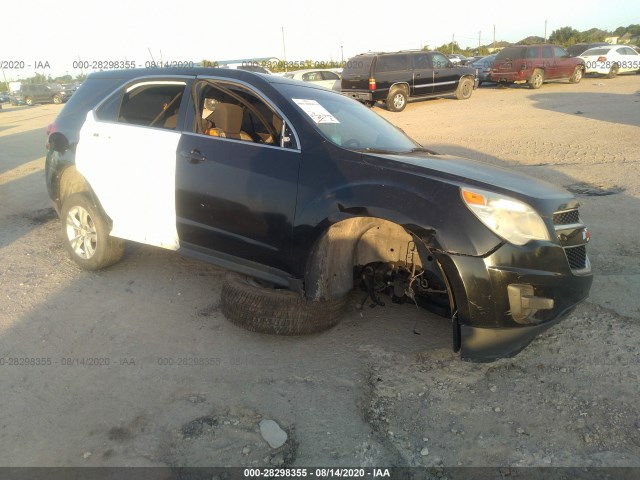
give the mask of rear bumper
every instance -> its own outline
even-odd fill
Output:
[[[522,83],[527,82],[532,72],[528,71],[518,70],[519,71],[498,72],[492,71],[490,75],[490,81],[501,83],[499,82]]]
[[[349,97],[362,102],[369,101],[373,101],[373,96],[371,92],[365,91],[341,91],[340,93],[345,96]]]

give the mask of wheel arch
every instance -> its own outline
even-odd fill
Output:
[[[373,262],[406,261],[422,265],[427,262],[426,256],[433,256],[431,248],[421,239],[426,235],[432,235],[434,232],[426,232],[415,226],[404,226],[391,220],[369,216],[355,216],[342,219],[328,227],[315,243],[307,261],[305,273],[305,297],[315,300],[337,299],[347,294],[353,287],[353,268],[357,265],[362,265]],[[411,249],[411,244],[415,245],[415,249]]]
[[[113,222],[102,206],[92,187],[82,174],[76,168],[74,164],[67,166],[59,175],[57,193],[57,203],[61,209],[64,202],[70,195],[77,193],[85,193],[97,207],[109,225]]]
[[[389,93],[394,88],[399,87],[405,90],[406,90],[406,94],[408,98],[410,91],[410,87],[408,82],[397,82],[392,84],[389,88]]]

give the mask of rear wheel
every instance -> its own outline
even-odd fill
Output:
[[[404,89],[400,87],[395,87],[391,89],[391,90],[387,98],[386,103],[388,109],[393,112],[399,112],[403,110],[406,106],[407,99],[407,95]]]
[[[583,71],[581,67],[576,67],[573,74],[572,75],[569,80],[570,83],[579,83],[581,80],[583,75]]]
[[[619,67],[617,64],[613,64],[615,65],[612,65],[608,74],[607,73],[607,78],[611,79],[616,77],[618,75],[619,71]]]
[[[60,104],[62,101],[61,97],[58,95],[54,95],[52,100],[54,104]]]
[[[26,105],[30,105],[29,106],[33,105],[33,99],[30,97],[26,97],[25,100]]]
[[[64,201],[61,211],[61,220],[64,245],[72,260],[82,268],[88,270],[98,270],[117,262],[123,256],[125,244],[124,240],[109,236],[110,227],[93,201],[84,193],[74,193]]]
[[[535,69],[531,77],[528,82],[531,89],[539,89],[542,85],[544,82],[544,73],[543,71],[539,69]]]
[[[460,82],[456,90],[455,94],[457,99],[460,100],[468,99],[472,95],[473,89],[473,81],[468,78],[463,78]]]
[[[221,310],[224,316],[233,323],[250,331],[262,333],[284,335],[297,335],[317,333],[325,330],[337,324],[345,308],[347,301],[347,297],[335,300],[327,300],[315,301],[309,300],[301,294],[289,290],[279,289],[261,283],[253,278],[233,272],[228,272],[225,277],[221,295]]]

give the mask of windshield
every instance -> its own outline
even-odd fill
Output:
[[[321,132],[323,136],[336,145],[354,150],[395,153],[412,151],[421,147],[400,130],[371,110],[358,102],[336,93],[308,87],[280,84],[282,93],[288,98],[303,112],[303,116]]]

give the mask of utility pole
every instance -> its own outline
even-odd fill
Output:
[[[284,28],[282,25],[281,30],[282,28],[282,33],[283,51],[284,59],[285,71],[287,71],[286,54],[285,36],[284,32]]]
[[[344,63],[343,47],[343,45],[340,46],[341,50],[341,63]]]
[[[547,39],[547,19],[545,19],[544,37],[544,43],[546,43]]]
[[[455,34],[452,34],[451,52],[452,55],[454,52],[454,46],[455,38]]]
[[[496,44],[496,28],[494,23],[493,28],[493,48],[494,52],[491,53],[493,53],[495,52]]]
[[[481,45],[481,31],[479,31],[478,42],[478,49],[480,49]]]

